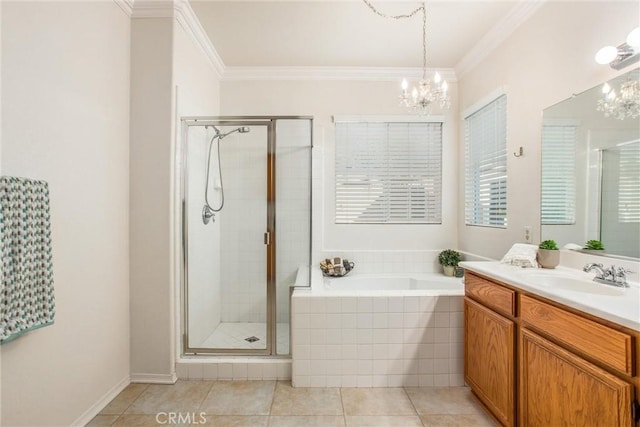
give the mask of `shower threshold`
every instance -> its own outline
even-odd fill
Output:
[[[266,345],[266,323],[262,322],[221,322],[211,335],[203,341],[199,348],[218,349],[264,349]],[[289,354],[289,323],[277,323],[277,354],[282,355]],[[257,337],[257,340],[252,339]]]

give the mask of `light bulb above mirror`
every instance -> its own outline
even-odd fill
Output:
[[[614,69],[619,70],[640,60],[640,26],[634,29],[627,35],[626,42],[616,46],[605,46],[598,51],[595,56],[595,61],[599,64],[609,64]]]

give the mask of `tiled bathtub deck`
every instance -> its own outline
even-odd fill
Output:
[[[428,388],[292,388],[289,381],[179,381],[174,385],[158,385],[132,384],[117,396],[88,426],[156,426],[160,425],[201,426],[299,426],[303,427],[324,426],[492,426],[496,425],[485,413],[467,387]],[[176,423],[178,414],[195,422]],[[170,423],[168,418],[171,413],[176,413],[174,422]]]

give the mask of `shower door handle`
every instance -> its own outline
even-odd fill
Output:
[[[269,232],[265,232],[264,235],[264,244],[266,245],[270,245],[271,241],[271,233]]]

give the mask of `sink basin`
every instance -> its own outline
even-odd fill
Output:
[[[566,275],[556,275],[535,273],[533,274],[528,274],[527,278],[531,280],[533,284],[539,285],[545,287],[588,294],[616,296],[624,294],[624,289],[602,284],[600,284]]]

